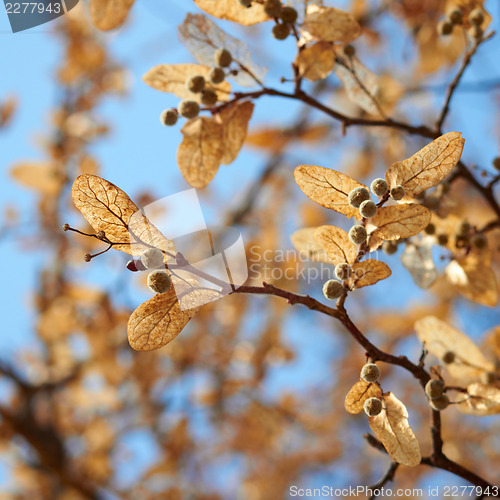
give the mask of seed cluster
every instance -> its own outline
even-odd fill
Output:
[[[475,8],[469,11],[464,11],[461,7],[455,6],[448,11],[446,16],[438,25],[438,33],[443,36],[448,36],[454,31],[455,27],[463,27],[466,31],[469,37],[476,40],[481,40],[484,34],[485,11],[481,8]]]

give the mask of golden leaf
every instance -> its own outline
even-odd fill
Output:
[[[246,26],[269,20],[270,18],[265,14],[263,5],[255,2],[248,8],[242,5],[236,0],[194,0],[197,6],[209,14],[217,18],[233,21]]]
[[[380,399],[382,396],[382,390],[376,383],[369,383],[363,380],[360,380],[352,387],[346,396],[344,406],[347,411],[352,414],[358,414],[363,411],[364,402],[371,397],[376,397]]]
[[[201,188],[207,185],[213,178],[217,172],[224,152],[223,139],[224,130],[221,124],[211,117],[201,116],[187,122],[183,127],[181,131],[184,136],[177,152],[177,159],[178,165],[183,176],[190,185],[196,188]]]
[[[450,132],[441,136],[423,148],[408,159],[394,163],[386,172],[385,177],[390,187],[401,185],[405,188],[405,196],[400,202],[404,203],[413,199],[418,194],[441,182],[449,174],[459,161],[461,156],[465,141],[459,132]]]
[[[495,274],[491,266],[475,255],[471,254],[464,258],[451,261],[446,268],[445,272],[447,279],[455,288],[458,292],[470,300],[477,303],[492,307],[497,305],[499,298],[498,286]]]
[[[354,288],[360,288],[374,284],[389,277],[392,273],[388,265],[383,262],[373,259],[367,259],[367,260],[355,263],[352,267],[353,273]]]
[[[310,260],[317,262],[320,262],[328,264],[333,264],[333,263],[325,251],[316,241],[314,237],[314,232],[318,229],[314,226],[309,228],[303,228],[295,232],[291,236],[291,240],[296,249],[301,255],[305,256]]]
[[[327,42],[317,42],[305,48],[298,53],[295,63],[301,76],[312,81],[316,81],[325,78],[333,69],[335,61],[335,53],[331,44]]]
[[[379,415],[373,417],[369,417],[369,425],[377,437],[382,443],[391,458],[398,463],[412,467],[419,465],[421,460],[421,456],[419,444],[408,422],[408,411],[402,402],[390,392],[383,395],[384,407],[382,411]]]
[[[343,263],[347,263],[351,264],[355,261],[357,253],[357,247],[349,240],[348,235],[345,231],[337,227],[328,225],[323,225],[316,229],[313,234],[314,239],[321,248],[324,249],[328,256],[334,264]]]
[[[221,164],[230,164],[235,160],[245,140],[248,129],[248,124],[253,112],[254,104],[248,100],[243,102],[237,102],[224,108],[217,116],[224,128],[223,133],[223,154],[221,160]]]
[[[462,412],[479,416],[493,415],[500,413],[500,388],[489,385],[485,385],[480,383],[472,383],[467,388],[468,395],[464,394],[458,394],[457,399],[458,407]]]
[[[96,232],[104,231],[107,238],[114,243],[118,243],[113,248],[127,253],[131,255],[139,255],[151,246],[158,248],[175,255],[175,249],[173,243],[169,240],[153,225],[147,219],[124,191],[108,181],[97,176],[85,174],[80,176],[74,181],[72,189],[72,197],[76,208],[80,211]]]
[[[417,204],[405,204],[379,208],[377,214],[373,217],[367,220],[367,231],[369,235],[368,243],[370,250],[374,250],[383,243],[384,240],[396,240],[402,238],[407,238],[417,234],[427,226],[431,218],[431,213],[427,208]]]
[[[99,29],[104,31],[111,30],[122,25],[125,21],[128,15],[129,11],[135,0],[90,0],[90,4],[89,8],[90,12],[90,18],[93,24]]]
[[[351,190],[355,188],[364,186],[348,176],[334,170],[318,166],[310,165],[299,165],[294,172],[295,181],[303,192],[312,200],[326,208],[332,209],[349,217],[361,218],[359,210],[349,205],[348,199],[348,195]]]
[[[324,7],[313,4],[308,6],[305,18],[301,28],[301,33],[308,39],[316,39],[321,41],[349,43],[361,34],[361,27],[352,15],[332,7]]]
[[[484,371],[493,371],[493,364],[486,359],[474,342],[461,332],[450,326],[446,323],[433,316],[428,316],[419,320],[415,323],[415,327],[418,337],[424,344],[426,349],[437,357],[442,363],[453,378],[465,385],[469,383],[476,382]],[[450,363],[444,363],[443,358],[445,354],[451,352],[454,354],[454,360]]]
[[[194,100],[200,103],[201,94],[195,94],[188,90],[186,86],[186,82],[191,76],[200,75],[206,77],[210,70],[209,66],[198,64],[160,64],[150,69],[142,78],[145,83],[155,89],[164,92],[170,92],[182,99]],[[227,101],[230,95],[231,87],[229,83],[225,80],[219,84],[210,84],[210,87],[216,91],[219,101]]]
[[[35,190],[42,194],[50,196],[54,196],[58,195],[64,184],[64,178],[58,174],[53,164],[40,162],[40,163],[25,162],[16,165],[11,169],[10,174],[16,181],[24,186]]]

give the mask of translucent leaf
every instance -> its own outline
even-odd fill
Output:
[[[492,307],[498,304],[499,297],[498,286],[495,274],[491,266],[476,255],[471,254],[464,258],[451,261],[445,269],[445,273],[448,280],[455,288],[458,292],[470,300],[477,303]]]
[[[348,235],[345,231],[337,227],[328,225],[317,227],[313,234],[314,239],[320,247],[324,249],[333,264],[343,263],[347,263],[351,264],[355,261],[357,253],[357,247],[349,240]]]
[[[178,165],[183,176],[190,185],[196,188],[201,188],[207,185],[213,178],[217,172],[224,152],[223,143],[223,126],[216,119],[211,117],[200,116],[187,122],[181,130],[184,137],[177,151],[177,159]]]
[[[200,75],[207,77],[210,70],[209,66],[196,64],[161,64],[150,69],[143,77],[143,81],[148,85],[157,90],[164,92],[169,92],[183,99],[188,99],[200,102],[201,94],[195,94],[189,91],[186,87],[186,82],[191,76]],[[219,101],[226,101],[230,98],[231,86],[226,80],[219,84],[210,84],[210,87],[216,91]]]
[[[406,160],[394,163],[386,173],[385,177],[391,188],[397,185],[402,185],[405,190],[405,195],[401,202],[403,203],[413,199],[418,194],[441,182],[452,170],[460,159],[465,141],[459,132],[449,132],[436,139]]]
[[[127,253],[131,255],[138,255],[145,251],[150,245],[175,255],[174,244],[164,236],[140,211],[124,191],[108,181],[94,175],[85,174],[78,177],[74,182],[72,189],[72,196],[75,206],[83,215],[95,231],[104,231],[107,238],[114,243],[118,243],[113,248]]]
[[[438,274],[432,256],[432,249],[434,245],[433,237],[424,238],[419,242],[412,242],[407,244],[401,256],[401,261],[404,266],[410,273],[416,285],[424,289],[429,288],[437,278]]]
[[[258,80],[262,81],[266,73],[266,69],[258,66],[252,62],[248,48],[244,43],[226,33],[204,15],[198,15],[188,14],[184,22],[179,28],[180,37],[182,42],[186,47],[200,63],[210,66],[214,66],[214,54],[220,48],[225,48],[232,54],[233,59],[249,70]],[[239,85],[244,86],[251,87],[257,84],[254,78],[244,71],[239,71],[236,76],[230,75]]]
[[[90,4],[89,8],[90,12],[90,18],[93,24],[99,29],[104,31],[111,30],[120,26],[124,23],[135,0],[90,0]]]
[[[419,320],[415,323],[415,327],[418,337],[425,345],[426,349],[438,358],[449,373],[455,379],[461,384],[466,385],[473,382],[477,382],[479,378],[484,371],[493,371],[493,365],[484,356],[474,342],[461,332],[450,326],[446,323],[433,316],[428,316]],[[450,363],[444,363],[443,358],[445,354],[451,352],[454,354],[454,361]]]
[[[374,100],[379,92],[379,84],[377,76],[371,72],[359,62],[356,58],[352,58],[352,71],[341,64],[337,64],[334,69],[335,74],[339,77],[343,84],[349,99],[356,104],[369,113],[376,115],[380,114],[379,110]]]
[[[300,30],[306,40],[315,39],[320,41],[349,43],[361,34],[361,27],[352,15],[335,8],[319,6],[314,4],[308,6],[305,18]]]
[[[380,386],[374,383],[369,383],[363,380],[361,380],[355,384],[354,384],[346,396],[344,406],[347,411],[352,414],[358,414],[363,411],[364,402],[371,397],[376,397],[381,399],[382,393]]]
[[[484,385],[480,383],[472,383],[467,388],[468,395],[462,394],[458,394],[456,400],[461,403],[457,406],[462,412],[479,416],[493,415],[500,413],[500,388],[488,385]]]
[[[314,232],[318,229],[314,226],[309,228],[304,228],[297,231],[291,235],[291,240],[297,251],[302,255],[313,261],[329,264],[333,264],[333,263],[325,251],[316,241],[314,237]]]
[[[391,458],[398,463],[412,467],[419,465],[421,460],[421,456],[419,444],[409,424],[407,410],[403,403],[399,400],[390,392],[383,395],[384,408],[380,414],[373,417],[369,417],[369,425],[377,437],[382,443]]]
[[[353,272],[354,288],[360,288],[374,284],[389,277],[392,273],[388,265],[383,262],[373,259],[369,259],[356,263],[352,266]]]
[[[249,101],[239,101],[225,107],[221,112],[217,114],[217,119],[223,124],[223,154],[221,160],[221,164],[230,164],[235,160],[246,138],[248,129],[248,124],[253,112],[254,104]]]
[[[335,60],[335,53],[331,44],[326,42],[318,42],[306,47],[298,53],[295,63],[301,76],[312,81],[316,81],[324,78],[330,74],[334,66]]]
[[[209,14],[215,17],[236,22],[243,25],[251,25],[265,21],[270,19],[265,13],[262,5],[255,2],[248,8],[241,5],[238,0],[194,0],[197,6]]]
[[[64,183],[64,178],[58,174],[53,164],[47,163],[37,163],[25,162],[16,165],[11,169],[10,174],[17,182],[26,187],[37,191],[42,194],[50,196],[54,196],[58,194],[62,188]]]
[[[379,247],[384,240],[397,240],[401,238],[407,238],[417,234],[427,226],[431,218],[431,213],[425,206],[414,204],[405,204],[379,208],[375,216],[367,220],[367,231],[369,235],[368,245],[371,251]]]
[[[312,200],[326,208],[332,209],[349,217],[361,218],[358,209],[351,206],[348,202],[348,195],[351,190],[357,187],[364,187],[364,186],[345,174],[333,170],[318,166],[310,165],[299,165],[294,172],[295,181],[303,192]]]

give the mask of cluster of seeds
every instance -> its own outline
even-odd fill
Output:
[[[472,248],[478,250],[482,250],[487,247],[488,243],[486,236],[482,233],[476,232],[468,221],[464,219],[459,224],[456,229],[454,236],[455,236],[455,246],[458,248]],[[425,230],[426,233],[430,235],[436,235],[437,243],[440,245],[445,246],[449,243],[449,238],[447,234],[436,234],[436,227],[434,223],[429,223]]]
[[[227,49],[221,48],[216,51],[214,55],[215,66],[211,69],[206,78],[202,75],[194,75],[188,78],[185,84],[188,91],[194,94],[199,94],[201,104],[208,106],[214,106],[217,102],[218,98],[213,86],[222,83],[226,76],[225,68],[229,67],[233,60],[232,54]],[[200,105],[196,100],[190,99],[185,99],[180,102],[177,109],[170,108],[165,110],[161,113],[160,119],[163,124],[167,126],[171,126],[176,125],[179,115],[187,119],[192,119],[199,115],[200,109]]]
[[[483,36],[484,32],[482,25],[485,19],[484,11],[480,8],[476,8],[469,12],[468,16],[464,16],[463,10],[459,7],[455,7],[449,10],[445,19],[440,22],[438,26],[438,33],[444,36],[450,35],[453,31],[455,26],[462,26],[466,28],[470,37],[479,41]]]
[[[165,293],[170,289],[172,282],[170,275],[165,271],[164,258],[163,253],[158,249],[154,248],[150,248],[141,255],[140,261],[144,268],[151,271],[148,275],[147,282],[148,287],[155,293]]]
[[[449,398],[444,392],[444,384],[442,380],[434,379],[430,379],[427,383],[425,387],[425,392],[429,400],[430,407],[437,411],[441,411],[445,409],[449,406],[450,402]]]
[[[368,383],[376,383],[380,377],[380,370],[376,364],[371,362],[367,362],[362,368],[360,374],[360,378],[364,381]],[[383,406],[381,399],[376,397],[372,397],[367,399],[364,403],[363,407],[366,414],[371,417],[375,416],[381,413]]]

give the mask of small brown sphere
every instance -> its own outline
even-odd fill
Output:
[[[348,235],[349,239],[353,244],[358,245],[359,245],[365,242],[367,237],[367,233],[365,227],[360,225],[354,225],[349,231]]]
[[[437,411],[441,411],[445,409],[449,406],[450,402],[448,397],[445,393],[439,397],[435,399],[430,399],[429,401],[431,408]]]
[[[361,203],[361,204],[359,208],[360,213],[362,217],[366,218],[370,218],[376,215],[377,211],[377,207],[375,203],[371,200],[366,200]]]
[[[500,157],[496,157],[492,162],[493,165],[495,169],[500,171]]]
[[[164,256],[161,250],[154,248],[148,248],[141,256],[141,261],[145,268],[151,270],[160,268],[164,266]]]
[[[264,4],[264,10],[265,12],[269,17],[276,18],[280,16],[282,9],[281,1],[279,0],[266,0]]]
[[[463,14],[462,9],[458,8],[455,8],[448,13],[448,18],[451,23],[457,25],[462,24],[463,18]]]
[[[340,263],[336,265],[335,270],[335,275],[338,279],[343,281],[348,279],[352,274],[352,269],[350,265],[346,263]]]
[[[372,181],[372,182],[370,186],[371,192],[372,190],[373,194],[379,197],[384,196],[388,191],[388,185],[386,180],[382,178],[377,178]]]
[[[476,8],[469,13],[468,19],[471,24],[479,26],[483,23],[484,19],[484,14],[482,10],[478,8]]]
[[[298,15],[297,11],[294,7],[286,6],[281,9],[281,14],[280,12],[279,16],[282,22],[292,24],[296,22]]]
[[[440,35],[447,36],[451,34],[453,30],[453,26],[454,26],[451,22],[442,20],[438,25],[438,32]]]
[[[190,92],[197,93],[201,92],[205,87],[205,78],[201,75],[194,75],[187,79],[186,86],[187,88]]]
[[[275,39],[280,40],[284,40],[289,36],[290,32],[290,28],[288,24],[282,23],[278,23],[273,27],[272,32],[272,34]]]
[[[382,251],[387,255],[392,255],[396,253],[398,248],[398,246],[395,242],[391,241],[385,241],[382,245]]]
[[[214,84],[218,84],[223,82],[226,76],[224,70],[220,67],[213,67],[208,74],[208,79]]]
[[[471,240],[471,245],[476,249],[481,250],[487,247],[488,243],[486,236],[483,234],[479,233],[475,235],[474,235]]]
[[[370,194],[369,190],[365,187],[359,187],[352,189],[349,193],[348,197],[348,201],[351,206],[355,208],[359,208],[362,202],[370,199]]]
[[[150,272],[147,278],[147,284],[150,289],[151,290],[156,293],[164,293],[170,289],[172,282],[170,275],[166,271],[162,270],[157,270]]]
[[[356,51],[354,46],[350,44],[348,44],[344,46],[343,51],[346,56],[350,58],[354,56]]]
[[[424,230],[426,234],[431,235],[435,234],[436,228],[434,224],[433,223],[429,223]]]
[[[432,379],[427,382],[425,388],[425,392],[428,398],[434,400],[440,398],[443,394],[444,389],[444,385],[443,381],[436,379]]]
[[[382,402],[381,400],[375,397],[372,397],[367,399],[364,404],[363,407],[366,414],[371,417],[375,416],[381,413],[383,407]]]
[[[379,379],[380,375],[380,370],[376,364],[374,363],[368,363],[363,366],[363,367],[360,374],[360,378],[365,381],[369,383],[373,383],[377,381]]]
[[[444,246],[446,246],[448,243],[449,239],[448,235],[444,234],[439,234],[437,237],[437,241],[439,245]]]
[[[216,92],[213,89],[207,88],[201,92],[201,103],[206,106],[212,106],[216,104],[218,99]]]
[[[163,111],[160,116],[160,120],[163,125],[168,126],[172,126],[176,124],[179,116],[176,110],[171,108],[170,108]]]
[[[190,119],[194,118],[199,115],[200,107],[197,101],[190,100],[184,100],[179,103],[178,110],[179,114],[185,118]]]
[[[341,282],[332,279],[324,283],[323,289],[323,293],[326,298],[330,300],[335,300],[342,296],[344,292],[344,288]]]
[[[401,200],[405,195],[405,191],[403,187],[404,186],[398,185],[396,186],[395,186],[390,190],[390,194],[391,198],[397,201]]]
[[[442,359],[443,363],[448,364],[450,364],[454,362],[456,357],[455,358],[455,353],[451,351],[448,351],[443,354]]]
[[[216,51],[214,55],[214,59],[217,66],[222,67],[227,67],[231,64],[233,59],[231,54],[227,49],[221,48]]]

